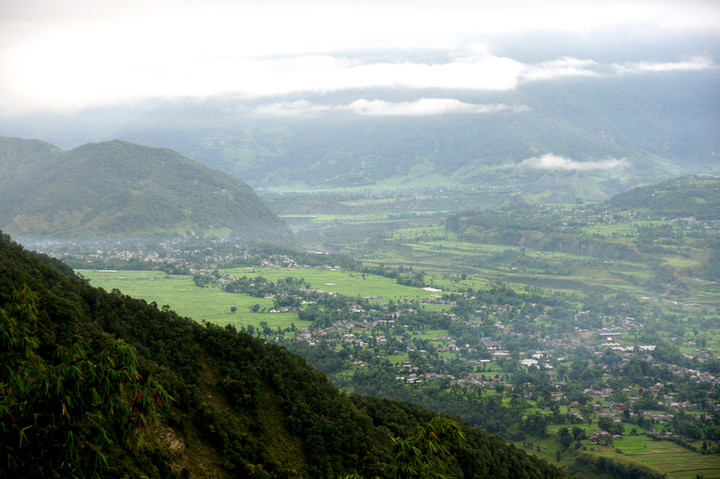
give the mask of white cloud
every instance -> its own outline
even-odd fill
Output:
[[[333,109],[333,107],[325,105],[315,105],[306,100],[298,100],[300,101],[288,102],[278,102],[261,106],[256,109],[255,112],[263,115],[280,116],[300,116]]]
[[[446,114],[484,114],[505,111],[525,111],[526,107],[518,107],[502,104],[473,104],[462,102],[456,99],[438,98],[423,98],[413,102],[402,102],[396,103],[377,100],[370,101],[365,99],[356,100],[345,108],[359,115],[368,116],[416,116]]]
[[[712,59],[706,56],[695,56],[687,60],[675,62],[632,62],[604,64],[588,59],[581,59],[570,57],[564,57],[554,60],[525,65],[519,78],[524,81],[540,81],[573,76],[590,77],[608,77],[617,75],[651,73],[660,73],[678,71],[699,71],[717,68]]]
[[[260,106],[255,111],[260,114],[279,116],[296,116],[309,115],[325,111],[348,111],[361,116],[421,116],[445,114],[486,114],[500,112],[525,112],[528,108],[524,106],[515,106],[504,104],[472,104],[449,98],[422,98],[411,102],[390,102],[379,100],[360,99],[346,105],[324,105],[314,104],[306,100],[291,102],[278,102]]]
[[[655,73],[679,71],[698,71],[711,69],[717,67],[712,60],[706,56],[695,56],[684,61],[676,62],[640,62],[617,64],[613,64],[612,68],[619,74],[646,73]]]
[[[259,96],[305,91],[333,91],[356,88],[389,87],[488,90],[511,90],[521,82],[572,76],[597,76],[611,73],[652,72],[709,67],[710,58],[697,57],[684,62],[599,65],[591,60],[563,57],[556,60],[534,64],[491,53],[486,45],[494,35],[513,35],[534,32],[572,32],[590,37],[609,28],[635,32],[658,31],[704,31],[716,35],[720,28],[720,3],[701,0],[609,0],[603,3],[589,0],[539,2],[531,0],[486,1],[450,0],[440,3],[431,0],[401,1],[369,0],[361,4],[323,0],[251,0],[239,2],[235,0],[129,0],[122,2],[107,0],[26,0],[7,3],[0,17],[0,114],[38,109],[71,109],[154,97],[203,96],[225,93]],[[393,51],[393,60],[356,61],[341,52],[384,52]],[[435,61],[418,61],[415,53],[430,50],[437,53]]]
[[[524,160],[516,166],[524,168],[572,171],[581,171],[600,170],[615,169],[623,166],[627,163],[625,159],[611,159],[591,161],[578,161],[549,153],[538,157],[532,157]]]
[[[527,65],[522,74],[522,78],[527,81],[548,80],[558,78],[574,76],[601,76],[598,70],[599,64],[592,60],[567,57],[563,57],[559,59]]]
[[[568,57],[537,63],[523,63],[512,58],[484,53],[482,46],[475,46],[476,54],[442,61],[377,61],[325,54],[300,55],[266,58],[252,58],[241,56],[192,56],[192,49],[182,55],[163,42],[156,43],[138,57],[122,43],[107,45],[88,43],[83,35],[54,36],[20,46],[0,57],[0,114],[37,109],[71,110],[91,106],[140,100],[151,97],[209,96],[228,93],[249,97],[273,96],[301,92],[325,92],[369,88],[397,88],[487,91],[507,91],[515,89],[521,82],[543,81],[567,77],[602,77],[634,73],[657,73],[682,70],[702,70],[717,67],[709,57],[696,57],[677,63],[648,63],[600,64],[593,60]],[[425,109],[458,109],[462,106],[436,100],[411,105],[394,105],[395,115]],[[355,110],[364,109],[366,114],[389,109],[388,105],[357,103]],[[306,106],[296,104],[295,109],[304,110]],[[283,112],[289,114],[291,110],[284,106]],[[122,41],[133,44],[132,38]]]

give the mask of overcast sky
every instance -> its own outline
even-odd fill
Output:
[[[471,1],[449,0],[378,1],[172,0],[25,0],[0,2],[0,115],[47,110],[70,110],[157,97],[206,96],[227,93],[256,97],[296,92],[319,92],[382,87],[403,87],[412,89],[511,90],[524,82],[545,81],[568,76],[602,77],[636,74],[660,74],[678,70],[697,71],[717,68],[720,31],[720,0],[588,1]],[[503,105],[467,105],[452,99],[419,99],[415,102],[388,105],[376,99],[361,98],[343,107],[361,114],[423,114],[433,111],[463,111],[481,113],[507,107]],[[300,101],[291,103],[273,102],[264,107],[267,114],[292,114],[314,108],[333,108]]]

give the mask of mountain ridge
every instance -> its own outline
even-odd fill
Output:
[[[131,106],[100,108],[72,114],[36,115],[0,120],[0,132],[47,139],[65,146],[96,139],[119,138],[137,143],[172,148],[212,168],[238,176],[258,190],[358,188],[387,188],[388,183],[422,187],[429,183],[458,186],[479,185],[516,192],[525,189],[557,191],[558,178],[571,201],[573,197],[601,202],[632,187],[655,183],[686,174],[719,174],[720,135],[718,69],[702,71],[559,78],[522,83],[510,91],[372,88],[320,93],[302,92],[280,96],[245,98],[229,95],[198,99],[154,100]],[[432,114],[408,113],[408,108],[421,106],[429,102],[462,105],[464,109]],[[552,194],[541,197],[542,202],[557,202]],[[96,119],[113,117],[111,124]],[[541,161],[546,154],[552,161]],[[68,128],[79,123],[83,128]]]
[[[290,236],[283,222],[267,208],[248,185],[229,175],[214,171],[170,149],[146,147],[119,140],[86,144],[68,151],[62,151],[50,144],[28,140],[0,138],[0,152],[3,156],[3,174],[0,178],[0,226],[10,233],[63,236],[132,236],[185,233],[201,231],[213,235],[215,229],[219,236],[231,234],[248,239],[273,238],[286,241]]]
[[[118,136],[149,144],[170,145],[208,165],[242,177],[255,187],[270,189],[298,183],[311,188],[372,187],[390,178],[437,175],[452,183],[533,186],[548,174],[561,175],[568,188],[576,187],[579,197],[586,197],[575,181],[590,178],[602,185],[591,201],[602,201],[630,187],[657,182],[686,174],[708,174],[719,171],[714,157],[720,149],[717,139],[720,123],[715,112],[720,109],[716,70],[692,75],[679,72],[663,74],[662,78],[639,75],[611,79],[571,78],[520,85],[517,90],[505,92],[478,92],[427,90],[408,92],[378,89],[348,93],[291,96],[260,101],[219,97],[199,102],[177,102],[156,106],[115,131]],[[484,113],[452,113],[432,115],[379,115],[347,110],[357,96],[384,105],[404,105],[421,99],[455,99],[469,105],[484,105],[489,107]],[[527,165],[523,161],[545,155],[559,156],[571,161],[560,165]],[[614,167],[602,162],[609,159],[623,160]],[[200,125],[192,118],[203,118]]]

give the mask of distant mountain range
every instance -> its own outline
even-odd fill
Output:
[[[523,192],[562,191],[590,201],[601,201],[635,186],[645,185],[688,174],[719,174],[720,166],[720,73],[712,69],[699,72],[666,72],[661,75],[631,75],[600,79],[577,77],[527,83],[507,92],[487,92],[384,89],[250,99],[229,97],[153,102],[117,110],[117,121],[108,121],[116,109],[96,110],[68,116],[30,117],[0,121],[0,131],[72,143],[80,133],[84,138],[113,137],[148,145],[171,147],[204,164],[242,178],[255,188],[272,189],[338,188],[352,186],[387,189],[390,185],[477,185]],[[546,194],[545,201],[557,200]]]
[[[66,152],[46,142],[11,138],[0,138],[0,229],[16,235],[91,236],[136,236],[198,232],[220,236],[234,235],[246,239],[288,239],[289,231],[283,221],[267,208],[248,185],[230,175],[209,169],[172,150],[147,147],[121,141],[87,144]]]

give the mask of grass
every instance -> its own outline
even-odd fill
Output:
[[[280,314],[267,312],[273,305],[272,300],[225,292],[215,287],[201,288],[195,285],[191,275],[168,275],[163,272],[124,270],[110,273],[91,270],[79,270],[78,272],[94,286],[107,290],[118,289],[124,294],[156,303],[160,307],[166,304],[180,315],[189,317],[199,322],[205,321],[222,325],[231,324],[239,328],[251,324],[257,327],[264,320],[274,331],[277,327],[289,328],[293,322],[298,329],[308,327],[312,322],[301,321],[295,313]],[[255,313],[251,310],[254,304],[258,304],[266,311]],[[231,307],[237,308],[235,313],[231,313]]]
[[[689,450],[669,441],[656,441],[644,435],[625,435],[621,440],[615,440],[611,446],[599,446],[587,440],[582,440],[583,450],[564,449],[560,446],[556,437],[558,430],[563,427],[570,429],[577,427],[584,429],[588,435],[595,431],[595,427],[584,424],[576,425],[552,425],[548,426],[549,437],[545,439],[531,438],[532,447],[527,449],[529,452],[556,464],[556,453],[560,451],[561,459],[559,465],[566,467],[572,464],[576,455],[581,452],[607,457],[615,461],[640,464],[649,467],[674,479],[695,479],[699,474],[709,479],[720,477],[720,460],[717,455],[702,455]],[[516,443],[517,446],[523,447],[523,443]]]
[[[102,272],[94,270],[78,270],[94,286],[107,290],[118,289],[124,294],[156,303],[160,307],[167,305],[178,314],[192,318],[199,322],[206,321],[222,325],[231,324],[239,328],[251,324],[256,327],[264,320],[272,330],[290,328],[293,322],[298,329],[309,327],[310,321],[301,321],[296,313],[270,313],[274,302],[270,299],[253,297],[247,295],[228,293],[215,286],[201,288],[195,285],[191,275],[170,275],[157,271],[120,270],[115,272]],[[419,288],[400,285],[393,279],[382,276],[327,269],[298,269],[256,268],[252,269],[236,268],[221,271],[236,276],[262,276],[271,281],[289,277],[304,278],[313,288],[350,296],[371,298],[380,303],[404,299],[419,300],[432,294]],[[256,303],[261,309],[256,313],[251,310]],[[234,306],[236,313],[230,312]]]
[[[661,470],[673,478],[694,478],[701,473],[707,478],[720,477],[720,460],[717,455],[702,455],[689,450],[669,441],[656,441],[643,436],[627,436],[623,439],[615,441],[613,447],[623,452],[620,456],[616,452],[602,451],[603,455],[611,457],[624,456],[630,460]]]
[[[353,297],[374,298],[378,301],[386,303],[390,300],[411,299],[418,300],[433,294],[420,288],[400,285],[394,279],[376,275],[329,269],[302,268],[296,269],[256,268],[249,269],[243,268],[220,270],[225,274],[230,274],[236,277],[254,277],[261,276],[273,282],[289,277],[303,279],[313,288],[328,292],[332,292]]]

